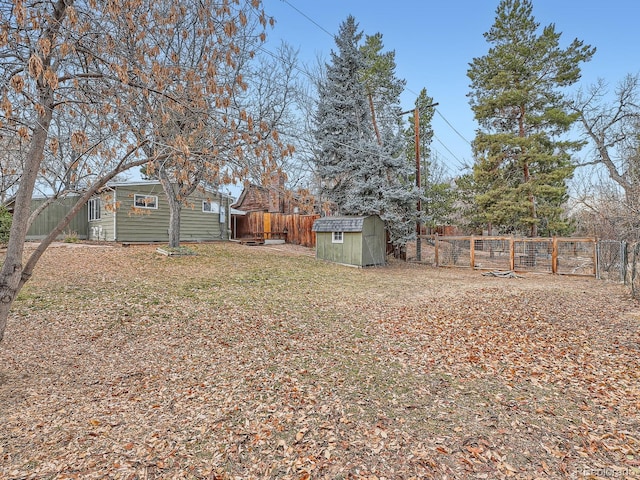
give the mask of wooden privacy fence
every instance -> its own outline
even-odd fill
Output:
[[[449,236],[445,237],[435,236],[431,240],[435,249],[435,266],[464,267],[476,269],[528,271],[570,275],[582,275],[597,276],[597,242],[595,238],[563,238],[559,237],[545,238],[539,237],[535,238],[501,237]]]
[[[312,230],[313,223],[320,215],[311,215],[289,214],[261,212],[249,212],[245,215],[237,216],[235,220],[235,238],[239,239],[248,238],[275,239],[283,239],[288,243],[311,247],[315,247],[315,234]]]

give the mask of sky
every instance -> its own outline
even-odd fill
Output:
[[[435,136],[431,149],[453,177],[472,163],[471,146],[477,126],[468,102],[469,80],[466,73],[473,58],[485,55],[490,47],[482,35],[493,26],[498,0],[263,0],[264,11],[276,21],[275,27],[268,32],[266,49],[274,51],[283,40],[298,51],[298,58],[304,64],[314,64],[320,58],[329,61],[331,51],[336,49],[333,37],[338,33],[340,24],[351,14],[365,35],[381,33],[385,51],[395,51],[397,76],[407,82],[402,98],[403,109],[411,110],[422,87],[438,103],[432,124]],[[560,45],[565,48],[576,38],[597,49],[592,61],[582,64],[582,78],[579,85],[585,87],[600,79],[607,81],[612,88],[628,74],[640,73],[640,0],[533,0],[533,15],[541,27],[554,23],[557,32],[561,32]]]

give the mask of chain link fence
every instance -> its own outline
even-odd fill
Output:
[[[640,243],[628,243],[623,241],[607,240],[600,240],[598,243],[598,267],[597,278],[605,280],[623,283],[629,287],[634,298],[640,298]]]
[[[604,280],[612,281],[621,283],[625,281],[627,266],[627,260],[626,243],[621,241],[611,240],[601,240],[597,242],[598,254],[598,263],[597,278]]]
[[[640,299],[640,243],[635,243],[633,244],[625,244],[625,248],[626,266],[624,274],[624,283],[630,287],[632,296],[635,298]]]

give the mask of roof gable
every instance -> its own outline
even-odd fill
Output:
[[[319,232],[362,232],[363,230],[364,221],[366,217],[358,216],[360,217],[352,216],[329,216],[317,219],[313,224],[312,231]]]
[[[158,191],[163,191],[162,183],[158,180],[141,180],[139,181],[126,181],[108,182],[103,189],[133,188],[134,187],[140,188],[151,187],[159,187]],[[199,191],[204,193],[206,195],[211,194],[233,199],[232,196],[221,191],[208,186],[199,185],[194,192],[195,193]]]
[[[249,211],[267,211],[269,208],[269,188],[254,184],[250,184],[244,187],[238,200],[233,203],[231,207],[238,210]]]

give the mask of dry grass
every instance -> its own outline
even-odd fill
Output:
[[[540,276],[512,279],[483,277],[479,272],[439,269],[400,263],[377,269],[353,269],[315,261],[306,249],[213,244],[195,246],[198,256],[169,257],[155,253],[155,247],[59,247],[50,249],[15,306],[0,353],[0,477],[9,479],[118,478],[298,479],[525,478],[637,478],[640,462],[640,312],[620,286],[584,278]]]

